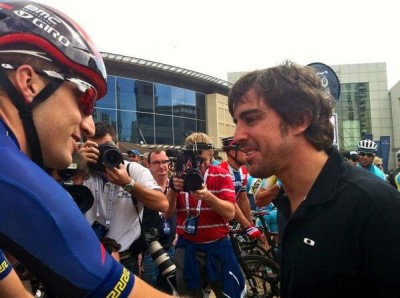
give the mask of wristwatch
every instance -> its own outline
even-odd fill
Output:
[[[133,190],[135,182],[132,178],[131,181],[123,187],[123,190],[127,192],[131,192]]]

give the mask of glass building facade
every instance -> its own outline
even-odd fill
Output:
[[[338,116],[338,122],[341,124],[338,126],[339,142],[339,147],[344,151],[348,151],[355,150],[355,144],[357,144],[359,140],[363,138],[372,131],[371,116],[369,84],[366,82],[361,83],[341,83],[341,90],[340,99],[335,106],[335,111]]]
[[[187,135],[193,132],[206,132],[206,95],[202,93],[178,87],[163,84],[116,76],[108,76],[107,84],[108,90],[106,96],[101,100],[97,102],[93,115],[94,121],[100,121],[112,124],[115,128],[119,138],[119,142],[139,143],[148,144],[159,144],[182,145]]]
[[[338,118],[338,144],[341,151],[346,151],[357,150],[357,145],[360,139],[371,139],[378,143],[378,149],[380,146],[380,141],[381,137],[393,140],[393,125],[391,109],[391,103],[388,89],[386,67],[386,63],[367,63],[363,64],[358,64],[336,65],[330,66],[334,69],[340,80],[341,90],[340,99],[336,104],[334,110]],[[378,151],[379,155],[384,153]],[[384,163],[388,161],[389,155]]]

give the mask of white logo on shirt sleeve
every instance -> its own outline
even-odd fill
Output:
[[[308,238],[304,238],[304,240],[303,240],[305,244],[312,246],[316,245],[315,244],[315,241],[312,240]]]

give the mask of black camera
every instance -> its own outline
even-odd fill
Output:
[[[122,162],[123,164],[123,156],[121,151],[117,148],[113,142],[107,142],[103,144],[99,144],[97,148],[99,151],[99,157],[96,164],[90,163],[88,163],[88,166],[93,170],[104,172],[105,172],[105,167],[118,167]]]
[[[73,199],[78,206],[82,213],[84,213],[89,210],[92,206],[94,202],[94,198],[92,193],[89,188],[83,185],[77,185],[72,181],[72,177],[74,176],[78,169],[78,165],[76,163],[72,163],[67,169],[61,170],[58,171],[58,174],[61,178],[60,184],[66,189]]]
[[[176,266],[158,240],[159,233],[157,228],[151,228],[144,233],[146,242],[148,245],[148,251],[150,255],[156,264],[160,272],[166,279],[173,290],[177,292],[176,273]]]
[[[186,145],[183,149],[179,150],[175,149],[168,149],[166,153],[170,160],[173,166],[171,170],[175,172],[176,176],[184,180],[184,191],[194,191],[200,189],[202,184],[204,183],[203,176],[199,169],[200,162],[199,161],[198,155],[202,154],[202,150],[208,150],[213,148],[212,144],[204,143],[195,143],[192,145]]]

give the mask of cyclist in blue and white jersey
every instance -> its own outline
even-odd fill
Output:
[[[130,272],[108,254],[68,193],[44,169],[66,169],[72,163],[72,153],[78,149],[77,144],[84,135],[90,136],[94,134],[94,125],[92,115],[95,102],[106,94],[106,71],[100,52],[95,48],[87,34],[73,20],[51,7],[28,1],[1,1],[0,6],[0,188],[1,195],[0,238],[0,248],[13,256],[41,281],[50,295],[58,297],[160,297],[168,296],[153,289]],[[0,297],[24,297],[29,296],[0,250]],[[124,170],[122,163],[119,168],[107,168],[107,175]]]
[[[376,176],[386,181],[386,177],[384,174],[379,168],[374,165],[373,161],[376,154],[378,148],[376,143],[375,142],[371,140],[366,139],[359,141],[357,148],[358,150],[359,159],[358,166],[367,170]]]

